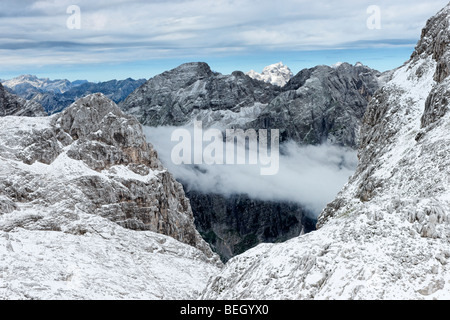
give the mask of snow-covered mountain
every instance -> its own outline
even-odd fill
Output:
[[[28,101],[13,94],[7,91],[0,82],[0,117],[9,116],[23,116],[32,117],[45,116],[46,114],[45,110],[40,104],[33,101]]]
[[[294,75],[290,69],[285,65],[281,62],[274,64],[268,66],[263,69],[262,74],[252,70],[245,74],[249,76],[254,79],[266,82],[281,87],[283,87]]]
[[[281,244],[264,244],[231,260],[222,272],[211,281],[202,297],[208,299],[450,299],[450,116],[449,109],[450,67],[450,4],[428,21],[421,38],[410,60],[394,72],[390,81],[376,93],[369,105],[361,130],[360,163],[356,173],[334,201],[328,205],[320,217],[317,231]]]
[[[141,126],[135,118],[126,115],[110,100],[101,94],[93,94],[77,101],[63,112],[51,117],[32,118],[8,116],[0,120],[0,299],[91,299],[95,298],[132,299],[183,299],[196,298],[210,276],[217,272],[222,263],[195,229],[191,208],[182,187],[160,163],[152,146],[147,143]]]
[[[17,94],[21,96],[33,90],[34,89],[38,89],[43,92],[63,93],[67,91],[73,87],[73,85],[68,79],[51,80],[47,78],[39,78],[33,75],[22,75],[15,78],[7,80],[2,81],[2,84],[12,90]]]

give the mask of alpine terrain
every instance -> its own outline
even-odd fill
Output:
[[[210,276],[217,273],[221,263],[195,229],[191,208],[182,187],[161,164],[153,147],[146,142],[141,126],[135,118],[126,115],[110,100],[101,94],[93,94],[79,100],[61,113],[50,117],[33,118],[10,116],[0,118],[0,298],[9,299],[183,299],[196,298]]]
[[[368,102],[384,81],[386,75],[361,64],[351,65],[345,62],[338,67],[321,66],[303,70],[289,80],[283,88],[261,81],[253,79],[239,71],[224,75],[213,72],[206,63],[188,63],[152,78],[130,95],[120,106],[127,113],[134,116],[144,125],[155,127],[164,126],[191,127],[195,120],[200,120],[205,128],[213,127],[223,130],[231,128],[254,129],[280,129],[282,142],[294,141],[301,145],[329,143],[333,145],[355,148],[359,145],[359,131]],[[224,261],[260,243],[284,241],[315,229],[316,217],[321,211],[313,212],[298,200],[290,201],[264,200],[252,198],[245,194],[222,195],[211,191],[206,192],[196,189],[193,181],[176,176],[183,185],[191,202],[197,228]],[[280,64],[266,70],[284,69]]]
[[[373,97],[364,116],[359,153],[360,164],[355,174],[333,202],[320,215],[317,231],[281,244],[264,244],[230,260],[222,272],[211,281],[202,297],[206,299],[450,299],[450,293],[450,146],[450,115],[449,111],[450,69],[450,4],[428,21],[409,61],[393,72],[392,77]]]

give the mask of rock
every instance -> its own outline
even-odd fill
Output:
[[[390,81],[374,94],[362,122],[358,167],[354,175],[332,203],[328,205],[319,218],[316,231],[281,244],[261,245],[230,260],[222,271],[211,280],[202,297],[208,299],[372,299],[440,299],[447,300],[450,296],[449,288],[450,272],[445,251],[449,246],[450,187],[448,178],[450,174],[450,116],[446,110],[448,78],[442,68],[449,52],[446,43],[449,34],[450,4],[429,20],[416,49],[409,61],[389,75]]]
[[[14,172],[0,182],[2,196],[13,202],[39,207],[43,206],[53,208],[53,215],[63,215],[65,211],[74,212],[78,211],[106,218],[126,228],[140,231],[147,230],[163,234],[200,249],[211,259],[216,258],[195,228],[191,207],[182,187],[162,166],[152,146],[147,143],[140,124],[132,117],[126,115],[110,100],[101,94],[94,94],[79,100],[63,112],[52,117],[43,119],[37,122],[23,118],[5,118],[0,129],[0,147],[2,151],[2,172]],[[39,227],[52,229],[56,226],[64,223],[58,221]],[[26,222],[27,228],[33,229],[34,224]],[[5,212],[11,212],[11,205],[7,205]]]
[[[26,100],[14,95],[10,93],[0,84],[0,117],[9,116],[39,117],[47,115],[45,111],[42,106],[38,103]]]

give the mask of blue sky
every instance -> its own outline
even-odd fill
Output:
[[[34,74],[40,77],[76,79],[95,81],[128,78],[148,78],[185,62],[198,61],[208,62],[213,70],[223,73],[230,73],[235,70],[248,71],[252,69],[259,72],[267,65],[282,61],[296,73],[302,69],[320,64],[330,65],[338,62],[363,63],[373,68],[383,71],[399,66],[409,58],[428,18],[445,6],[448,1],[436,0],[423,1],[411,0],[340,1],[272,0],[177,0],[172,1],[114,0],[73,0],[23,1],[1,0],[0,5],[0,79],[7,79],[23,74]],[[67,10],[73,4],[80,8],[80,29],[71,29],[66,26],[71,17]],[[374,11],[366,11],[375,4],[380,11],[380,24],[374,29],[367,26],[368,20],[373,18]]]

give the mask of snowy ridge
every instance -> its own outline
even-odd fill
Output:
[[[450,190],[448,178],[450,174],[450,117],[446,93],[450,85],[450,80],[442,66],[449,48],[442,39],[446,39],[449,31],[435,26],[449,23],[449,6],[429,21],[423,33],[428,45],[423,47],[429,50],[439,50],[440,54],[421,50],[420,42],[410,61],[395,71],[390,82],[377,92],[369,105],[362,129],[362,143],[359,156],[360,163],[356,173],[333,202],[327,206],[320,218],[317,231],[282,244],[262,245],[231,260],[222,271],[208,286],[203,295],[204,299],[450,299]]]
[[[147,144],[141,126],[134,118],[126,116],[114,103],[100,93],[82,98],[60,114],[43,118],[4,117],[0,123],[0,298],[9,299],[196,299],[210,277],[222,265],[195,229],[189,203],[182,188],[161,165],[151,145]]]
[[[264,68],[262,73],[258,73],[252,70],[245,74],[254,79],[266,82],[277,86],[282,87],[287,84],[287,83],[294,75],[290,69],[281,62],[273,64]]]

